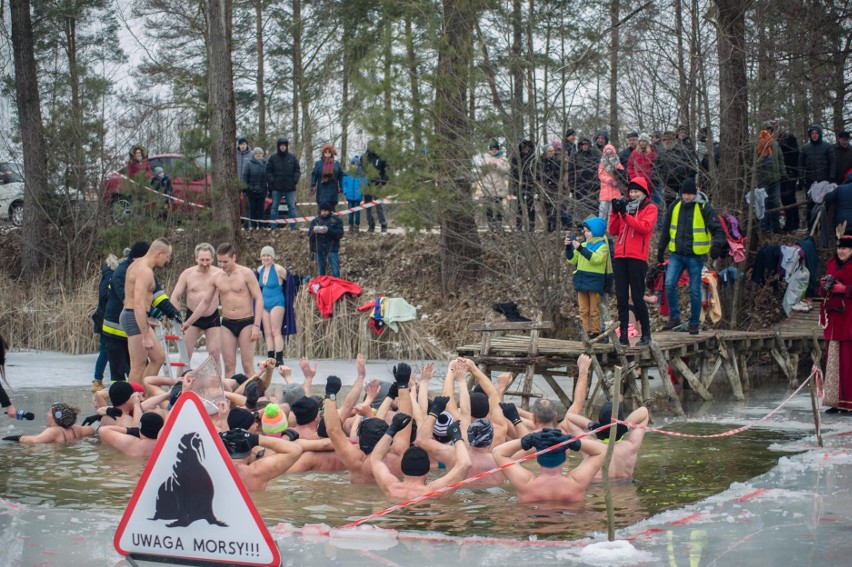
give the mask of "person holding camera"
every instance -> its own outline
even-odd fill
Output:
[[[592,217],[583,222],[584,241],[578,240],[571,235],[565,238],[565,256],[568,262],[576,266],[573,282],[577,295],[580,317],[583,328],[590,338],[596,338],[601,332],[600,303],[610,262],[609,248],[606,236],[606,221],[597,217]]]
[[[639,177],[628,182],[628,192],[629,200],[622,198],[613,200],[609,223],[609,232],[617,237],[613,265],[615,278],[617,305],[620,327],[619,341],[622,345],[629,346],[628,329],[631,297],[636,316],[641,326],[642,334],[637,346],[644,346],[650,343],[651,338],[648,308],[643,299],[648,263],[650,243],[658,212],[657,207],[651,202],[649,184],[645,178]]]
[[[826,267],[826,275],[821,281],[819,292],[825,299],[821,307],[820,320],[827,346],[823,404],[829,406],[825,413],[852,415],[852,310],[850,306],[852,302],[852,227],[848,228],[844,222],[837,230],[838,237],[836,254],[828,260]]]
[[[666,248],[671,252],[665,278],[665,290],[670,312],[670,318],[663,330],[672,330],[681,325],[678,301],[677,284],[679,277],[684,270],[688,270],[690,290],[690,313],[688,330],[691,335],[699,334],[699,321],[701,309],[701,279],[704,262],[708,253],[713,260],[721,257],[726,238],[723,228],[706,195],[697,189],[694,179],[690,177],[681,183],[681,196],[668,211],[658,246],[658,263],[663,264]]]
[[[311,252],[315,252],[319,275],[326,275],[327,267],[333,277],[340,278],[340,266],[339,253],[340,241],[344,234],[344,228],[341,219],[333,213],[335,206],[335,202],[326,202],[319,205],[320,214],[311,221],[309,227],[309,243]]]

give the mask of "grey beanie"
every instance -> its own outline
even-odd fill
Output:
[[[253,155],[259,153],[262,155],[264,154],[264,151],[262,147],[255,147],[252,152]]]

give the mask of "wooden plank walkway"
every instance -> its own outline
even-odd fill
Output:
[[[692,385],[694,390],[705,399],[712,399],[707,388],[717,375],[725,375],[736,398],[743,399],[743,389],[749,390],[748,359],[754,353],[769,353],[791,385],[796,385],[801,377],[796,375],[800,355],[815,352],[823,342],[822,331],[819,325],[819,310],[816,302],[811,312],[793,312],[789,318],[770,329],[756,331],[710,330],[694,335],[682,332],[657,332],[652,334],[654,347],[618,347],[614,344],[588,343],[577,340],[560,340],[520,334],[524,329],[509,328],[505,331],[512,334],[496,335],[479,327],[473,328],[487,333],[487,341],[462,345],[456,349],[459,355],[471,358],[488,369],[525,373],[524,393],[529,393],[530,369],[549,375],[573,376],[577,358],[585,353],[593,357],[596,374],[605,374],[615,366],[623,366],[625,361],[639,370],[642,377],[642,391],[647,392],[647,368],[657,368],[661,372],[668,372],[667,366]],[[549,380],[557,396],[565,401],[568,397]],[[609,398],[609,391],[604,384],[605,393]]]

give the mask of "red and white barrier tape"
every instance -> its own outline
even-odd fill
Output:
[[[142,189],[164,198],[180,204],[188,205],[200,209],[208,209],[209,207],[159,192],[151,187],[142,184],[119,173],[120,177],[125,180]],[[391,195],[385,198],[375,199],[368,203],[334,212],[335,215],[342,216],[358,211],[363,210],[382,204],[400,204],[396,199],[397,195]],[[278,225],[283,224],[296,224],[300,222],[311,222],[317,215],[313,216],[307,216],[269,220],[264,219],[256,220],[241,216],[240,219],[244,221]],[[316,205],[316,203],[299,203],[296,205]],[[338,205],[347,203],[337,203]],[[271,206],[275,206],[274,202]]]

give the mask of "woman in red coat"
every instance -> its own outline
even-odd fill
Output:
[[[649,313],[644,301],[645,279],[647,273],[650,243],[658,213],[657,207],[651,203],[649,182],[643,176],[630,180],[628,187],[629,200],[614,200],[608,227],[611,234],[617,238],[614,250],[613,272],[614,272],[620,331],[619,341],[624,345],[629,345],[628,334],[630,298],[632,298],[635,313],[643,331],[637,346],[649,345],[651,339]]]
[[[825,390],[823,402],[830,407],[825,413],[852,413],[852,227],[838,240],[836,255],[828,261],[820,292],[826,298],[821,309],[821,323],[824,327],[824,336],[828,345],[825,378]]]

